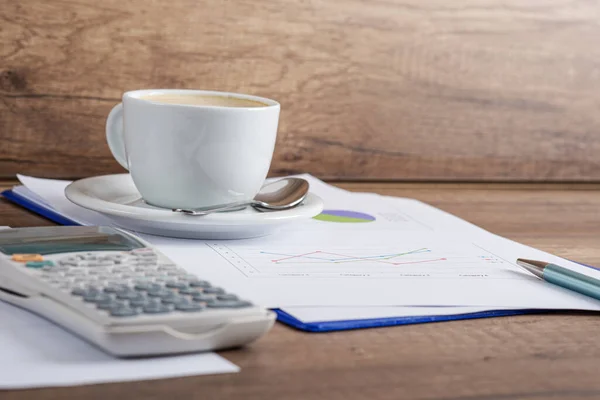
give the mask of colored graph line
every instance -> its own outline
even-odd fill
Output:
[[[270,260],[275,264],[314,264],[319,261],[327,263],[336,264],[355,262],[363,262],[368,261],[393,265],[412,264],[422,263],[426,262],[445,261],[447,258],[441,258],[426,260],[404,261],[405,262],[389,261],[395,258],[404,256],[431,252],[431,250],[426,248],[422,248],[402,253],[398,253],[370,256],[354,256],[322,251],[319,250],[296,255],[266,252],[260,251],[261,254],[277,255],[286,257]],[[299,261],[304,259],[316,261]],[[334,256],[334,258],[326,257],[322,256]]]

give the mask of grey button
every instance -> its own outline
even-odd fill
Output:
[[[126,302],[113,300],[111,301],[110,301],[98,303],[96,307],[99,309],[106,310],[117,308],[121,308],[126,307],[128,306]]]
[[[97,292],[89,293],[89,292],[83,295],[83,297],[84,301],[97,303],[110,301],[113,299],[112,298],[109,294],[105,293]]]
[[[108,283],[106,287],[104,288],[104,292],[111,293],[115,293],[124,291],[129,289],[129,287],[128,286],[124,284],[120,284]]]
[[[99,260],[95,261],[88,261],[88,267],[106,267],[114,265],[114,264],[112,261],[108,260]]]
[[[181,271],[170,271],[166,272],[167,275],[173,277],[185,276],[186,274],[185,272]]]
[[[207,281],[201,280],[197,280],[197,279],[189,282],[189,286],[192,287],[196,287],[205,288],[210,287],[210,283]]]
[[[234,300],[230,301],[217,301],[209,303],[207,303],[207,306],[211,308],[240,308],[247,307],[251,306],[251,303],[247,301],[237,300]]]
[[[102,271],[93,269],[89,269],[91,270],[88,270],[88,275],[93,276],[97,276],[102,274]]]
[[[127,255],[123,254],[110,254],[101,257],[101,261],[102,260],[121,261],[126,259],[127,257]]]
[[[123,317],[134,316],[138,314],[138,311],[134,309],[130,308],[123,307],[121,308],[110,309],[110,315],[112,316],[119,317]]]
[[[157,269],[160,271],[175,271],[180,269],[175,265],[167,264],[160,264]]]
[[[150,299],[143,295],[139,297],[134,299],[129,299],[129,304],[133,307],[145,307],[145,306],[157,303],[156,299]]]
[[[194,281],[199,281],[198,277],[192,274],[186,273],[181,275],[180,275],[178,279],[185,281],[191,282]],[[208,286],[210,286],[209,284]]]
[[[199,296],[194,296],[193,299],[196,302],[212,303],[216,302],[216,299],[212,296],[207,296],[202,294]]]
[[[222,294],[216,296],[217,300],[238,300],[238,298],[236,295],[232,294]]]
[[[203,291],[206,294],[224,294],[225,292],[222,288],[216,287],[207,287],[209,288],[204,288]]]
[[[139,268],[143,268],[147,270],[149,269],[153,270],[156,269],[156,263],[153,262],[149,260],[145,260],[143,261],[137,261],[133,263],[133,265]]]
[[[179,290],[179,293],[183,295],[186,295],[197,296],[202,294],[202,292],[196,289],[187,287]]]
[[[162,298],[162,302],[165,304],[175,304],[186,303],[190,303],[190,301],[186,298],[182,296],[172,296],[170,297],[166,297]]]
[[[180,289],[187,288],[188,286],[186,283],[177,281],[170,281],[166,282],[165,286],[169,288],[175,288]]]
[[[162,290],[156,290],[148,291],[148,296],[154,297],[158,297],[164,299],[164,298],[173,297],[177,295],[173,292],[173,291],[165,289],[160,289]]]
[[[141,291],[157,291],[162,289],[162,285],[150,282],[137,282],[134,287],[136,290]]]
[[[205,308],[203,304],[197,303],[179,303],[175,305],[175,309],[179,311],[188,312],[194,312],[201,311]]]
[[[102,288],[99,287],[99,286],[91,284],[87,284],[85,288],[86,289],[88,293],[102,293]]]
[[[159,272],[151,270],[149,271],[144,271],[144,276],[149,277],[153,277],[162,276],[163,274]]]
[[[126,290],[126,291],[117,292],[115,296],[119,299],[125,300],[138,299],[145,298],[145,296],[141,293],[137,291],[130,290]]]
[[[67,256],[69,257],[65,257],[58,260],[58,264],[65,266],[77,266],[79,262],[79,259],[73,256]]]
[[[143,312],[146,313],[150,314],[167,313],[172,312],[171,307],[168,306],[163,304],[153,304],[143,307]]]

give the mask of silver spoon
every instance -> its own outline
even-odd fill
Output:
[[[309,182],[300,178],[285,178],[280,180],[264,185],[252,201],[248,202],[240,202],[219,207],[191,209],[173,209],[173,211],[183,213],[187,215],[198,216],[206,215],[217,212],[232,211],[242,209],[249,205],[260,211],[289,209],[298,205],[304,200],[309,190]]]

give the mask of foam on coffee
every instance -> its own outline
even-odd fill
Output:
[[[149,95],[141,96],[138,98],[161,103],[188,105],[211,106],[234,107],[264,107],[268,105],[258,101],[242,98],[226,96],[218,96],[194,94],[159,93]]]

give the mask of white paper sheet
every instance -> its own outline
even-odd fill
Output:
[[[59,386],[68,386],[99,383],[157,379],[197,375],[239,372],[240,368],[216,354],[211,352],[188,355],[126,360],[113,357],[60,327],[27,311],[0,301],[0,352],[1,356],[0,369],[0,388],[7,389]]]
[[[556,262],[592,275],[599,272],[499,237],[428,205],[411,199],[391,198],[370,194],[355,194],[341,190],[328,189],[326,184],[309,176],[312,190],[325,200],[325,210],[342,210],[359,211],[375,221],[359,223],[336,223],[312,219],[298,224],[277,235],[247,240],[208,242],[139,235],[155,245],[175,262],[206,279],[267,307],[316,306],[447,306],[544,308],[600,310],[600,302],[544,282],[523,271],[514,261],[519,257],[530,258]],[[70,203],[63,195],[64,183],[19,176],[22,182],[64,214],[97,223],[97,215]]]

